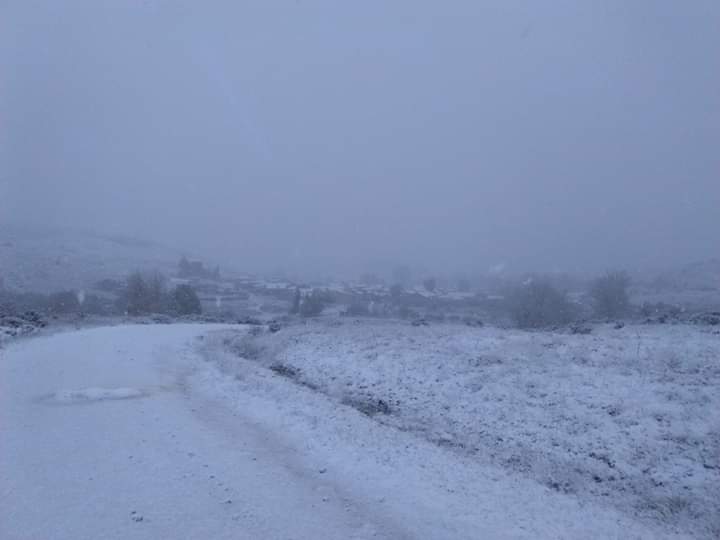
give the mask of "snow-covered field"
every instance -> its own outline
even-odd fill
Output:
[[[247,335],[243,332],[223,336],[221,346],[233,353],[221,361],[224,372],[246,377],[249,362],[265,367],[270,376],[292,380],[304,392],[322,395],[371,415],[376,421],[431,442],[443,449],[530,479],[552,491],[620,511],[666,530],[706,538],[720,538],[720,334],[715,327],[681,325],[596,326],[590,336],[441,325],[415,328],[406,324],[348,320],[343,323],[320,322],[288,327],[275,334]]]

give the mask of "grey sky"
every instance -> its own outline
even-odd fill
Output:
[[[720,3],[714,0],[672,1],[362,1],[53,1],[1,0],[0,7],[0,209],[7,220],[78,226],[157,239],[229,259],[254,270],[279,266],[346,270],[379,262],[406,262],[440,270],[483,268],[504,260],[519,269],[584,269],[665,264],[720,255]]]

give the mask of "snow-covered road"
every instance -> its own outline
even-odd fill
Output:
[[[453,538],[655,538],[659,534],[611,510],[589,507],[523,479],[511,479],[500,471],[476,468],[445,451],[403,433],[384,434],[392,428],[378,426],[353,410],[334,411],[332,403],[279,379],[275,398],[297,399],[298,407],[318,407],[317,415],[327,420],[327,429],[316,422],[303,432],[303,416],[288,416],[288,402],[273,412],[257,408],[274,406],[260,397],[227,399],[233,383],[196,352],[198,336],[223,328],[206,325],[159,325],[98,328],[18,341],[0,352],[0,537],[4,540],[37,539],[186,539]],[[296,434],[312,433],[313,441],[303,444]],[[323,457],[318,448],[325,450],[329,469],[318,465]],[[285,434],[279,426],[284,422],[296,426]],[[207,390],[217,383],[217,395]],[[393,445],[392,454],[383,445]]]

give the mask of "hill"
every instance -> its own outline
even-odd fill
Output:
[[[51,292],[66,289],[85,288],[103,278],[120,278],[135,270],[158,270],[165,273],[174,273],[183,252],[157,243],[132,238],[103,235],[85,231],[66,229],[35,228],[0,223],[0,284],[9,289],[18,291]]]

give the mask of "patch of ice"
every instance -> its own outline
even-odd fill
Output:
[[[119,388],[111,389],[95,387],[75,390],[60,390],[54,393],[51,397],[52,401],[65,404],[95,401],[129,399],[142,397],[147,394],[141,390],[134,388]]]

